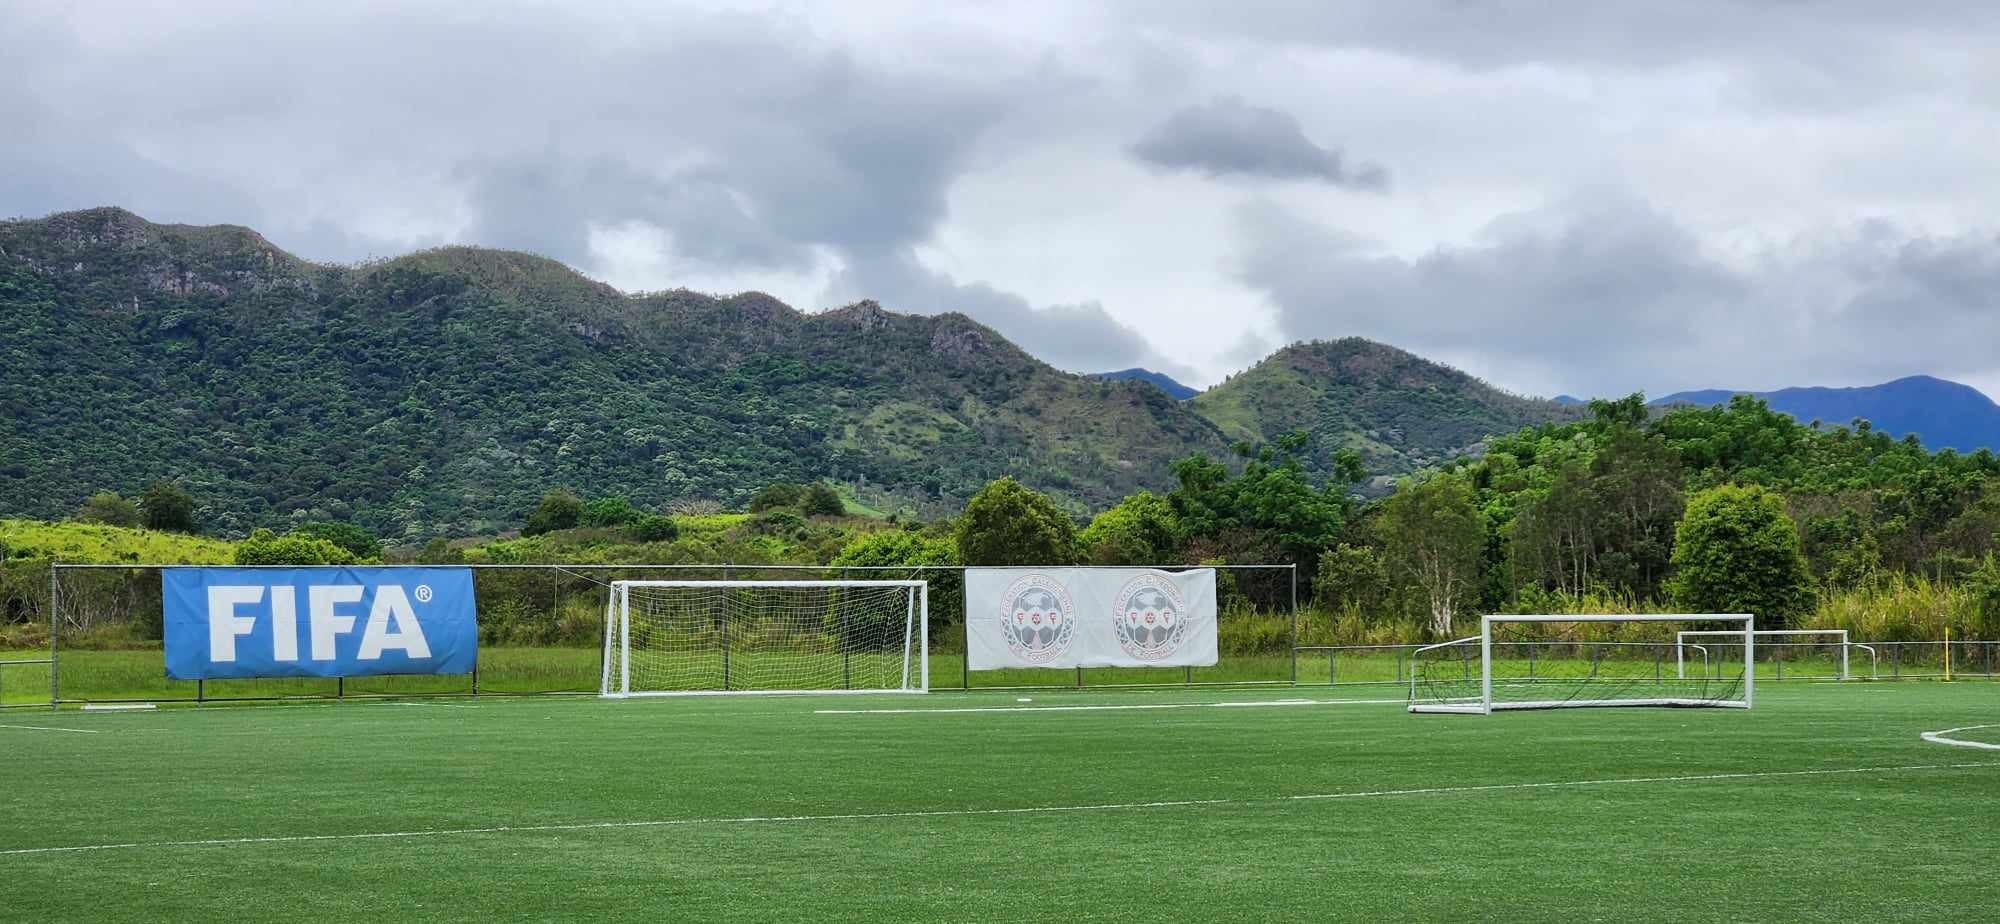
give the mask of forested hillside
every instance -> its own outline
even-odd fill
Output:
[[[1360,337],[1291,345],[1190,400],[1190,407],[1219,427],[1227,438],[1261,444],[1302,429],[1312,436],[1304,457],[1311,472],[1328,473],[1334,454],[1343,448],[1359,451],[1365,469],[1372,473],[1401,473],[1473,452],[1485,438],[1513,432],[1527,425],[1578,418],[1579,409],[1505,393],[1463,372]]]
[[[178,478],[198,500],[203,528],[229,535],[311,518],[353,521],[391,538],[489,532],[514,526],[547,488],[569,486],[651,507],[694,497],[734,503],[770,481],[830,478],[887,510],[951,511],[987,480],[1009,473],[1082,509],[1170,479],[1171,459],[1223,446],[1215,429],[1149,384],[1094,381],[1054,370],[967,317],[895,315],[867,302],[810,316],[756,293],[721,299],[684,291],[629,297],[542,257],[454,247],[356,267],[314,265],[285,253],[246,228],[159,226],[114,208],[0,224],[0,509],[16,516],[65,516],[95,490],[135,493],[155,479]]]

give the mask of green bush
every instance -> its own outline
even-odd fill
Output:
[[[527,519],[522,530],[523,536],[533,536],[564,529],[572,529],[579,525],[583,514],[583,503],[573,492],[558,489],[547,492]]]
[[[662,542],[676,540],[680,534],[679,527],[670,516],[653,514],[644,516],[632,523],[629,529],[633,537],[642,542]]]
[[[346,565],[355,563],[356,558],[350,551],[328,540],[294,532],[280,538],[268,529],[259,529],[236,547],[234,557],[237,565]]]

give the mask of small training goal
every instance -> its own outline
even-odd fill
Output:
[[[1867,656],[1870,679],[1877,674],[1875,649],[1868,645],[1850,642],[1847,629],[1765,629],[1752,632],[1760,649],[1759,655],[1771,669],[1767,674],[1768,679],[1783,679],[1788,675],[1794,679],[1851,680],[1850,653],[1857,651]],[[1713,638],[1733,636],[1735,630],[1684,630],[1676,634],[1681,674],[1701,670],[1706,651],[1703,645]]]
[[[1700,706],[1750,708],[1753,692],[1752,663],[1757,642],[1751,616],[1739,614],[1676,614],[1668,615],[1492,615],[1481,617],[1481,634],[1423,647],[1413,652],[1408,708],[1411,712],[1489,714],[1495,710],[1607,706]],[[1700,642],[1681,641],[1680,632],[1702,631]]]
[[[606,609],[601,694],[607,697],[708,694],[922,692],[928,689],[927,628],[927,587],[923,581],[828,581],[613,581]]]

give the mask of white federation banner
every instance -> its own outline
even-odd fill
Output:
[[[1166,571],[1140,568],[1078,568],[968,568],[965,573],[966,626],[969,670],[1024,668],[1207,666],[1218,663],[1215,570]]]

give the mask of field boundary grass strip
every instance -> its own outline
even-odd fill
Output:
[[[1973,741],[1948,737],[1955,733],[1990,728],[2000,728],[2000,723],[1993,723],[1960,727],[1921,733],[1921,739],[1928,742],[1945,745],[2000,751],[2000,743]]]
[[[998,816],[1023,816],[1181,808],[1272,805],[1309,801],[1472,794],[1505,791],[1655,784],[1672,784],[1774,778],[1821,777],[2000,767],[2000,761],[1720,773],[1357,791],[1264,798],[1219,798],[978,809],[949,809],[797,815],[776,815],[510,825],[404,831],[244,837],[0,849],[0,857],[134,850],[406,839],[517,833],[538,833],[707,826]]]

